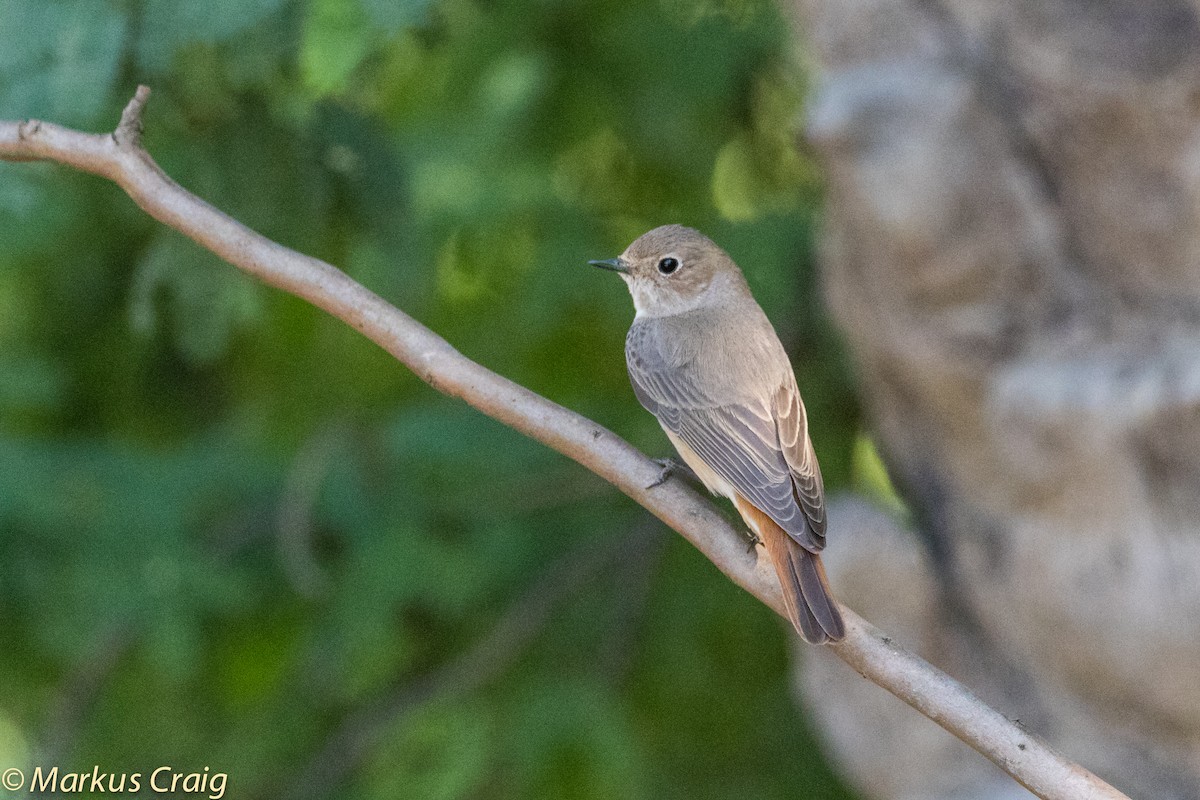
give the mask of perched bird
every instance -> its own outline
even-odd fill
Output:
[[[634,391],[642,405],[655,415],[685,463],[712,493],[729,498],[769,554],[781,583],[790,621],[808,643],[836,641],[844,637],[844,624],[818,555],[825,545],[826,522],[822,477],[808,433],[805,411],[788,357],[767,317],[752,296],[741,271],[727,253],[700,232],[676,224],[653,229],[635,240],[620,257],[588,263],[620,274],[632,294],[636,315],[626,340],[626,360]]]

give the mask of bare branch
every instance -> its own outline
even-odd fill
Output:
[[[304,299],[356,328],[437,390],[463,400],[484,413],[571,458],[607,480],[688,539],[728,577],[782,615],[782,595],[772,568],[746,550],[743,537],[702,497],[676,480],[648,489],[660,473],[660,467],[610,431],[465,358],[447,342],[329,264],[272,242],[178,186],[163,173],[139,144],[140,115],[150,90],[140,86],[115,135],[89,135],[44,122],[0,122],[0,160],[51,160],[114,180],[147,213],[262,281]],[[1126,797],[1082,767],[1073,763],[984,703],[951,678],[900,647],[860,617],[845,608],[847,637],[831,649],[864,677],[879,684],[978,750],[1038,796],[1058,800]]]

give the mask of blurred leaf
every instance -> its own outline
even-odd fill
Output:
[[[361,0],[363,8],[369,16],[372,23],[388,32],[395,32],[405,27],[418,24],[424,21],[432,4],[432,0]]]
[[[0,383],[0,414],[8,413],[40,407],[54,409],[61,406],[65,398],[65,390],[68,377],[64,366],[39,357],[0,353],[0,373],[5,377]]]
[[[236,570],[218,568],[211,555],[186,538],[186,531],[229,496],[252,487],[250,465],[205,449],[168,458],[88,444],[40,448],[28,440],[0,439],[0,530],[23,532],[22,537],[0,537],[0,590],[5,593],[7,607],[35,608],[41,622],[35,633],[58,659],[78,660],[117,623],[128,623],[146,633],[152,649],[172,679],[181,680],[196,667],[203,613],[237,606],[241,601],[242,578]],[[225,483],[211,479],[215,469]]]
[[[474,703],[467,707],[442,703],[430,706],[407,718],[392,732],[368,765],[362,778],[363,798],[381,800],[399,797],[411,797],[426,800],[452,800],[459,798],[474,797],[488,776],[489,757],[493,745],[490,721]]]
[[[222,700],[232,709],[244,712],[252,710],[270,702],[271,696],[282,688],[284,679],[298,648],[298,630],[293,614],[289,615],[276,615],[270,619],[270,624],[225,625],[212,649],[212,662]]]
[[[300,69],[307,88],[316,97],[343,91],[350,76],[370,51],[374,43],[376,32],[366,11],[358,0],[311,0],[308,6],[300,55]]]
[[[45,181],[32,170],[24,169],[15,169],[10,166],[4,171],[5,180],[0,183],[0,214],[10,217],[24,218],[32,221],[35,212],[43,203],[43,198],[48,192]],[[4,246],[4,252],[7,257],[15,250],[21,249],[22,238],[19,226],[12,225],[0,228],[4,237],[0,241]]]
[[[853,459],[853,479],[856,491],[870,498],[887,510],[902,517],[908,514],[907,506],[897,493],[891,481],[884,463],[872,439],[865,434],[860,433],[854,442]]]
[[[262,310],[257,287],[235,272],[213,255],[172,231],[164,231],[159,233],[139,265],[134,280],[130,303],[130,317],[133,328],[145,335],[153,334],[161,325],[158,299],[163,296],[166,315],[171,319],[171,332],[176,346],[186,359],[197,365],[211,363],[224,355],[237,332],[257,320]]]
[[[17,724],[0,709],[0,764],[9,765],[21,769],[26,769],[29,765],[30,751],[29,742]]]
[[[768,4],[762,0],[661,0],[668,10],[686,24],[693,25],[711,18],[733,26],[744,27],[765,16],[770,10]]]
[[[118,67],[126,25],[123,17],[110,3],[102,0],[0,0],[0,118],[40,118],[66,125],[89,126],[103,110],[111,114],[110,95]]]
[[[423,597],[429,585],[426,569],[430,562],[436,563],[437,553],[414,552],[412,547],[423,543],[422,538],[383,528],[375,536],[356,542],[343,572],[336,575],[337,594],[331,607],[334,653],[339,665],[337,691],[340,696],[353,699],[370,696],[379,691],[396,671],[410,663],[413,657],[413,645],[400,623],[400,612],[405,602]]]
[[[596,211],[620,211],[636,187],[636,166],[632,160],[627,146],[612,128],[603,128],[559,154],[555,171],[555,187],[562,199]]]
[[[714,166],[712,191],[714,205],[726,219],[737,222],[752,220],[761,213],[761,206],[766,193],[762,185],[766,178],[759,172],[752,148],[745,139],[738,138],[730,141],[719,152]]]
[[[137,54],[142,67],[153,72],[166,69],[179,50],[189,45],[225,41],[263,20],[278,10],[287,0],[207,0],[203,2],[188,2],[184,0],[143,0],[142,14],[137,45]],[[100,4],[92,0],[79,0],[96,5]]]
[[[633,799],[650,796],[643,752],[634,746],[636,739],[630,721],[608,693],[593,685],[560,677],[526,689],[514,699],[511,723],[514,734],[509,741],[514,767],[525,787],[524,795],[535,797],[607,798],[618,797]]]
[[[494,296],[504,287],[514,284],[531,268],[537,253],[537,242],[531,230],[526,225],[511,225],[502,233],[498,229],[472,230],[461,229],[452,234],[443,247],[437,259],[438,288],[443,297],[451,303],[467,303],[479,300],[489,295]]]
[[[477,106],[481,113],[491,116],[499,123],[522,120],[530,111],[532,106],[546,87],[548,76],[547,62],[540,54],[516,52],[498,59],[482,77],[479,86]]]

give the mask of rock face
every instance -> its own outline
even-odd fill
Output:
[[[919,532],[901,547],[925,549],[926,561],[873,558],[839,536],[829,559],[836,586],[862,584],[858,570],[893,571],[878,582],[913,587],[913,602],[863,597],[860,612],[881,622],[906,608],[909,618],[896,622],[920,642],[936,642],[949,667],[1006,711],[1133,796],[1200,797],[1200,6],[1179,0],[1047,0],[994,3],[972,0],[797,0],[794,10],[799,36],[816,61],[819,79],[810,103],[807,132],[829,176],[823,263],[827,300],[855,355],[873,430],[894,478],[916,513]],[[918,772],[907,785],[881,786],[864,776],[881,768],[831,722],[832,745],[872,797],[1000,796],[984,777],[970,793]],[[857,715],[852,692],[837,692],[827,660],[817,658],[804,680],[819,716]],[[922,756],[903,748],[899,755],[910,765]]]

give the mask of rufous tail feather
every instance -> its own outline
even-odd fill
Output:
[[[786,609],[790,620],[797,631],[807,642],[818,644],[841,640],[845,634],[843,618],[830,590],[825,571],[819,556],[806,550],[764,513],[740,497],[735,503],[739,511],[758,533],[772,561],[783,589]]]

